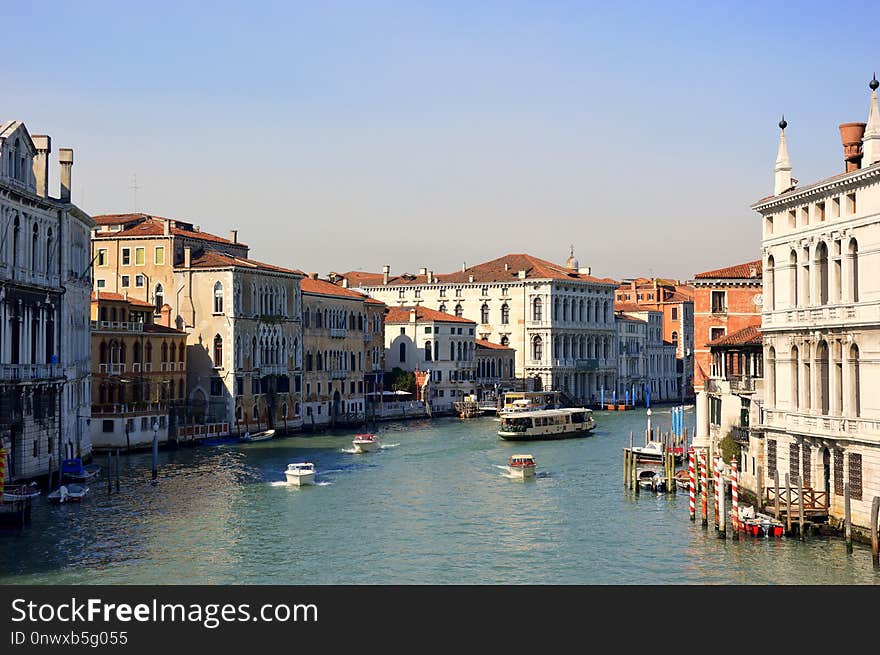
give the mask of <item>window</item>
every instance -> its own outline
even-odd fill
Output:
[[[535,298],[533,302],[533,321],[538,322],[542,320],[542,302],[540,298]]]
[[[815,209],[816,214],[816,218],[818,222],[825,222],[825,203],[821,202],[816,204]]]
[[[210,396],[221,396],[223,392],[223,388],[222,379],[214,377],[210,381]]]
[[[721,327],[711,327],[710,330],[710,341],[713,341],[724,336],[725,332],[725,328]]]
[[[96,286],[98,289],[102,289],[106,287],[106,281],[103,279],[97,279],[96,282]]]
[[[489,309],[488,304],[484,303],[481,308],[481,324],[489,324]]]
[[[156,246],[154,253],[154,263],[157,265],[165,265],[165,250],[164,246]]]
[[[847,209],[849,214],[851,215],[855,214],[857,210],[856,199],[856,193],[847,194]]]
[[[773,235],[773,216],[767,216],[765,219],[765,230],[767,235]]]
[[[671,341],[673,345],[677,348],[678,346],[678,333],[674,330],[671,335]]]
[[[503,346],[508,346],[509,344],[509,339],[506,335],[501,337],[500,344]]]
[[[483,297],[487,297],[488,295],[488,287],[485,287],[485,286],[481,288],[481,294]]]
[[[671,319],[673,320],[677,320],[678,318],[678,308],[676,307],[672,307],[671,310]]]
[[[400,333],[401,335],[405,335],[405,327],[400,327]]]
[[[439,296],[441,297],[445,297],[446,295],[446,289],[444,288],[440,288],[439,291]]]
[[[124,288],[128,288],[130,285],[130,276],[128,275],[122,275],[121,278],[121,286]]]
[[[463,313],[463,309],[461,305],[457,304],[454,311],[455,312],[455,316],[460,317],[462,317]]]
[[[214,286],[214,314],[223,314],[223,286],[221,282],[217,281]]]
[[[135,247],[135,265],[139,266],[143,266],[145,263],[145,247]]]
[[[727,309],[726,304],[726,291],[713,291],[711,293],[711,313],[725,313]]]
[[[424,347],[425,357],[425,361],[428,362],[432,361],[432,341],[426,341]]]
[[[447,311],[447,307],[444,302],[439,306],[438,311],[440,311],[442,313],[446,313]]]
[[[155,288],[154,296],[155,306],[155,313],[159,314],[164,303],[164,288],[162,284],[158,283]]]
[[[401,299],[405,297],[405,291],[404,289],[401,289],[398,291],[398,295]]]
[[[509,307],[506,303],[501,306],[501,324],[509,324],[510,320],[510,312]]]
[[[540,336],[536,336],[533,340],[533,360],[542,360],[543,356],[543,342]]]
[[[791,228],[795,228],[796,226],[796,211],[791,209],[788,213],[788,217],[789,227]]]
[[[96,261],[96,266],[108,266],[108,250],[104,248],[98,249]]]
[[[404,343],[400,343],[399,346],[399,360],[401,363],[406,362],[406,344]]]
[[[114,430],[114,420],[110,419],[111,420],[102,420],[102,432],[107,433],[112,433]]]
[[[121,249],[121,263],[124,267],[130,265],[131,261],[131,249],[126,247]]]
[[[223,364],[223,353],[222,338],[218,333],[213,340],[213,364],[215,368],[222,368]]]
[[[424,328],[424,333],[427,334],[431,334],[432,332],[432,327],[429,326]]]
[[[135,276],[135,286],[140,288],[144,287],[145,283],[145,276],[141,274],[139,274]]]
[[[840,200],[839,196],[832,199],[832,218],[836,218],[840,217]]]

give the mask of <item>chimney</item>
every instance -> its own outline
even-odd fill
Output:
[[[229,240],[233,243],[237,244],[238,242],[237,237],[238,231],[236,230],[230,230],[230,235]]]
[[[427,273],[427,268],[425,267],[421,267],[419,270],[419,275],[426,275]]]
[[[471,273],[471,275],[469,275],[469,283],[473,283],[474,281],[474,277]]]
[[[867,123],[855,123],[846,123],[839,126],[844,152],[844,156],[846,163],[846,172],[850,172],[859,169],[862,157],[862,140]]]
[[[518,278],[521,279],[526,279],[526,270],[522,269],[518,271]]]
[[[415,323],[417,320],[417,310],[413,307],[410,311],[410,322]]]
[[[591,267],[579,267],[578,269],[578,273],[580,274],[587,275],[591,275]]]
[[[434,281],[433,272],[434,271],[430,270],[427,273],[427,282],[431,285]]]
[[[191,247],[184,247],[184,268],[189,269],[191,266],[191,251],[192,251]],[[167,226],[167,221],[166,224]]]
[[[316,272],[310,272],[308,275],[309,278],[313,280],[317,280],[318,278],[318,273]]]
[[[348,278],[343,277],[342,280],[342,287],[345,288],[349,288],[349,282]]]
[[[388,285],[389,281],[390,267],[389,265],[384,265],[383,268],[383,285]]]
[[[466,263],[467,262],[463,262],[461,271],[464,272],[465,272],[467,268]]]
[[[509,271],[509,263],[507,262],[505,262],[504,266],[504,270],[507,271]]]
[[[170,235],[170,231],[171,223],[169,220],[163,220],[163,234],[164,236],[168,236]]]
[[[37,195],[44,197],[48,197],[49,169],[49,156],[51,152],[51,138],[46,135],[32,135],[32,139],[37,151],[33,164],[33,169],[36,182],[36,189]]]
[[[170,328],[171,326],[171,307],[166,302],[160,309],[160,324]]]
[[[73,149],[69,148],[59,148],[60,180],[60,200],[63,202],[71,202],[71,189],[72,167],[74,162]]]

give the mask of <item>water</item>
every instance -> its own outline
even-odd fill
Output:
[[[807,540],[752,538],[723,541],[688,519],[687,494],[628,496],[622,484],[622,447],[628,445],[630,429],[641,435],[645,424],[644,411],[596,413],[598,428],[591,437],[541,443],[507,443],[496,437],[498,423],[489,417],[380,424],[379,434],[387,448],[368,454],[350,453],[353,431],[293,437],[253,444],[204,447],[161,452],[159,484],[150,484],[151,454],[122,457],[121,494],[107,495],[106,480],[91,483],[92,495],[81,505],[48,505],[42,496],[35,506],[31,524],[18,536],[0,537],[0,584],[165,584],[170,583],[351,584],[547,583],[582,584],[878,584],[880,576],[871,570],[870,549],[857,544],[849,557],[841,540],[813,538]],[[515,451],[534,454],[540,475],[532,481],[510,480],[500,468]],[[299,488],[284,483],[283,469],[292,461],[313,461],[318,469],[319,486]],[[668,408],[654,408],[654,425],[669,428]]]

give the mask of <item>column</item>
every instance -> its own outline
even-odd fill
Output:
[[[815,247],[808,247],[809,267],[810,306],[819,306],[821,280],[819,280],[818,267],[815,258]]]
[[[851,363],[849,359],[848,345],[845,339],[840,341],[841,347],[840,360],[842,364],[842,381],[842,417],[851,417],[853,413],[853,409],[851,406],[851,392],[852,380],[850,374],[850,369]]]
[[[849,303],[853,302],[852,289],[852,261],[848,254],[847,239],[843,237],[840,241],[841,247],[841,278],[840,282],[841,298],[841,303]]]
[[[818,341],[816,346],[811,348],[810,355],[810,360],[811,364],[810,368],[811,376],[810,383],[811,393],[810,414],[820,415],[822,407],[821,396],[821,374],[819,361],[817,355],[819,348],[818,349]]]
[[[708,395],[704,389],[697,392],[696,405],[696,432],[692,444],[694,448],[708,448],[709,444],[709,418]]]

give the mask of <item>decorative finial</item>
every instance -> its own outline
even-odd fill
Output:
[[[782,118],[778,125],[779,125],[780,128],[784,130],[787,126],[787,123],[784,117],[784,115],[782,115]]]
[[[570,246],[570,256],[573,257],[574,257],[574,248],[573,244],[571,245]]]
[[[876,91],[880,85],[876,77],[876,73],[874,73],[873,77],[870,83],[869,82],[869,87],[872,91]]]

